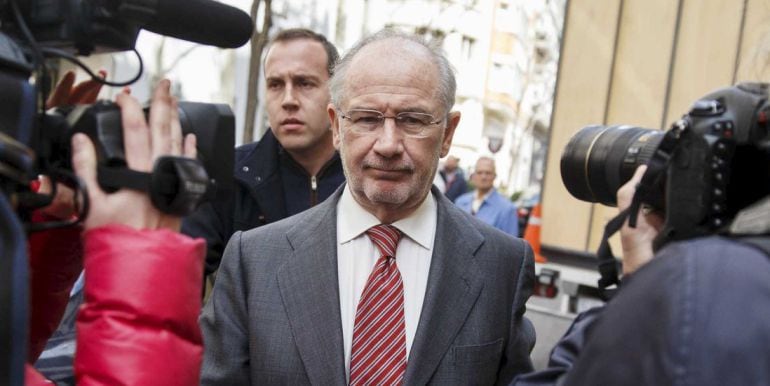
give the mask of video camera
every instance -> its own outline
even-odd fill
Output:
[[[627,126],[588,126],[576,133],[566,146],[561,159],[561,171],[563,182],[570,193],[580,200],[616,206],[615,195],[620,186],[629,180],[639,165],[647,164],[648,168],[633,200],[665,213],[665,225],[654,245],[658,248],[669,241],[687,239],[711,234],[727,232],[727,227],[740,210],[770,194],[770,107],[767,84],[746,83],[717,90],[697,100],[686,114],[666,131]]]
[[[44,108],[50,86],[50,76],[46,59],[54,57],[72,61],[91,75],[93,79],[106,85],[119,86],[131,84],[141,76],[142,68],[139,54],[139,74],[129,82],[118,83],[100,79],[74,56],[133,50],[140,29],[193,42],[225,48],[234,48],[245,44],[252,35],[253,23],[249,15],[236,8],[210,0],[0,0],[0,143],[0,244],[3,254],[0,259],[0,384],[23,384],[26,346],[27,300],[27,265],[25,232],[36,227],[25,222],[31,210],[46,205],[52,197],[42,197],[30,191],[29,184],[40,173],[73,187],[86,198],[85,188],[73,175],[70,163],[70,137],[79,131],[89,136],[97,149],[99,185],[106,191],[128,188],[147,191],[158,210],[177,215],[189,214],[204,199],[227,193],[231,189],[234,145],[234,117],[228,105],[187,102],[179,102],[179,112],[183,133],[195,133],[198,138],[198,160],[192,160],[179,157],[163,157],[157,161],[152,173],[140,173],[127,168],[123,151],[120,110],[114,103],[101,101],[92,105],[66,106],[47,113]],[[87,209],[81,207],[80,220],[84,217]],[[48,226],[72,225],[72,221]]]

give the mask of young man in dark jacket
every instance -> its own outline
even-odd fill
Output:
[[[270,41],[264,64],[266,91],[266,107],[270,128],[258,142],[243,145],[236,150],[235,169],[234,174],[236,185],[231,199],[201,206],[198,211],[184,221],[182,231],[191,236],[205,238],[207,242],[206,273],[212,273],[217,269],[226,243],[235,231],[254,228],[298,213],[326,199],[344,180],[340,159],[333,146],[329,119],[326,108],[330,100],[328,82],[338,55],[337,50],[324,36],[305,29],[289,29],[279,33]]]

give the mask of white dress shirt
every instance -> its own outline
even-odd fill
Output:
[[[349,381],[350,360],[355,316],[359,300],[376,261],[381,255],[364,231],[381,223],[378,219],[358,204],[346,186],[337,206],[337,248],[341,319],[343,335],[346,376]],[[406,352],[408,358],[419,320],[426,290],[436,229],[437,215],[437,203],[430,192],[427,197],[410,217],[391,223],[404,234],[399,243],[396,252],[396,263],[401,274],[404,287],[404,307],[406,338]]]

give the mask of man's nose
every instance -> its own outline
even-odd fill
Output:
[[[403,132],[397,127],[395,119],[386,118],[383,123],[382,129],[376,138],[373,150],[384,157],[392,157],[401,153],[404,151],[403,143],[404,137]]]
[[[298,106],[298,100],[296,97],[296,89],[291,84],[287,84],[284,90],[282,101],[282,107],[287,108],[294,108]]]

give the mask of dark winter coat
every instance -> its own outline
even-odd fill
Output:
[[[204,204],[194,213],[183,221],[182,232],[193,237],[202,237],[207,241],[206,274],[213,272],[218,268],[226,244],[233,233],[240,230],[246,230],[279,220],[305,210],[326,199],[344,182],[344,176],[339,155],[335,153],[334,157],[326,163],[316,177],[309,176],[305,170],[291,158],[276,139],[271,130],[267,131],[259,141],[238,147],[235,153],[234,190],[230,199]]]

